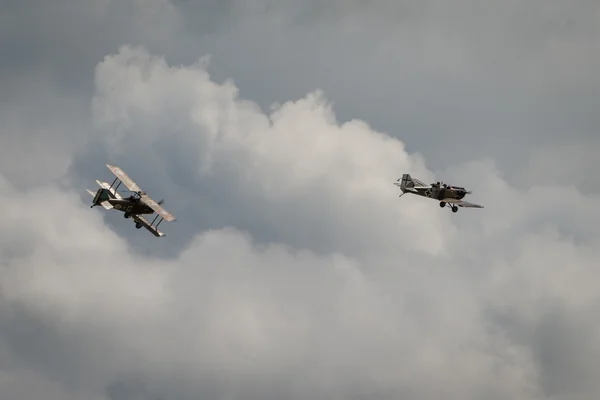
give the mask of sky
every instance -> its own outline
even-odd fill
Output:
[[[600,147],[598,103],[600,99],[600,5],[594,1],[508,1],[374,0],[274,1],[260,0],[153,0],[9,1],[0,2],[0,206],[4,209],[0,248],[0,392],[10,399],[87,400],[288,399],[488,399],[563,400],[595,399],[600,389],[599,267],[600,263],[600,180],[594,172]],[[119,165],[155,200],[162,199],[178,221],[160,224],[167,237],[157,239],[116,212],[89,207],[96,179],[112,181],[105,164]],[[462,209],[455,214],[429,200],[400,194],[393,184],[404,172],[426,182],[442,180],[474,191],[467,200],[486,206],[482,209]]]

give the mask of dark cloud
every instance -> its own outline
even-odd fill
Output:
[[[109,400],[227,398],[386,398],[585,399],[596,393],[598,323],[591,317],[597,310],[598,221],[596,178],[591,174],[598,146],[596,136],[598,5],[594,2],[497,2],[383,1],[182,1],[3,2],[0,6],[1,85],[0,205],[4,212],[0,249],[0,390],[12,399],[48,398]],[[119,165],[179,219],[162,225],[168,237],[157,240],[115,212],[88,208],[91,199],[83,189],[95,189],[95,179],[111,180],[106,163]],[[399,199],[392,181],[406,171],[428,182],[438,179],[467,186],[484,209],[450,213],[429,201],[407,196]]]
[[[234,77],[239,86],[262,104],[299,97],[316,88],[322,88],[334,102],[342,120],[359,117],[368,120],[377,128],[402,139],[411,150],[423,152],[434,167],[443,168],[462,158],[493,157],[513,178],[522,169],[533,151],[550,146],[555,142],[595,136],[599,122],[593,107],[600,93],[597,80],[598,6],[594,2],[582,1],[561,5],[555,2],[533,2],[526,5],[498,2],[482,5],[477,2],[392,2],[383,0],[374,2],[333,2],[277,3],[268,8],[268,2],[236,2],[229,5],[234,21],[223,26],[223,34],[197,41],[195,47],[213,53],[216,78]]]

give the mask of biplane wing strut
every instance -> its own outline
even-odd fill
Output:
[[[106,164],[106,165],[117,178],[127,186],[129,190],[139,193],[142,201],[157,213],[161,217],[169,222],[175,221],[176,219],[171,213],[167,211],[159,204],[145,193],[121,168],[112,165]]]
[[[141,215],[132,215],[131,219],[135,220],[136,224],[139,224],[145,228],[157,237],[163,237],[167,235],[160,230],[159,231],[158,226],[162,220],[162,218],[156,226],[153,225],[157,218],[158,218],[158,214],[155,218],[151,223],[144,217]]]
[[[147,206],[154,210],[157,214],[156,218],[161,217],[161,221],[159,223],[164,219],[170,222],[177,220],[171,213],[167,211],[160,205],[146,194],[142,194],[141,199]]]
[[[108,199],[100,203],[106,210],[114,208],[125,213],[125,218],[131,218],[135,223],[137,229],[145,228],[155,236],[160,237],[166,236],[166,234],[160,231],[158,227],[164,219],[170,222],[177,220],[174,216],[166,210],[158,203],[150,197],[119,167],[108,164],[105,164],[115,176],[114,181],[110,184],[97,180],[98,185],[106,191]],[[129,197],[124,197],[116,191],[122,183],[131,191],[136,193],[138,197],[133,196]],[[151,223],[142,214],[153,214],[152,210],[157,214]],[[99,196],[102,192],[100,191],[96,194],[90,190],[87,190],[90,195],[95,196]],[[123,205],[123,204],[128,208],[126,213]],[[135,209],[139,203],[139,208]]]

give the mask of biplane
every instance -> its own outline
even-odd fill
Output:
[[[118,167],[106,164],[107,166],[116,177],[112,184],[96,180],[100,188],[95,192],[88,190],[86,191],[94,197],[92,207],[100,205],[107,210],[114,209],[123,212],[126,219],[131,218],[135,223],[137,229],[145,228],[157,237],[162,237],[166,235],[157,228],[163,220],[171,222],[177,219],[162,207],[164,200],[157,202],[148,196],[123,170]],[[133,195],[128,196],[122,196],[117,190],[122,182]],[[155,218],[151,222],[142,215],[151,215],[156,213]]]
[[[483,206],[462,200],[467,194],[473,193],[467,190],[463,187],[453,186],[438,182],[427,185],[417,179],[412,178],[409,174],[402,174],[404,175],[393,184],[399,186],[402,191],[401,198],[405,193],[410,193],[439,201],[440,208],[450,207],[455,214],[458,210],[458,207],[477,208],[484,208]]]

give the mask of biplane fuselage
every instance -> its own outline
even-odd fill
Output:
[[[116,198],[108,189],[100,188],[95,195],[92,206],[99,206],[106,201],[116,210],[124,212],[127,219],[130,215],[147,214],[153,214],[155,211],[144,203],[138,198],[134,196],[131,196],[127,198]]]

